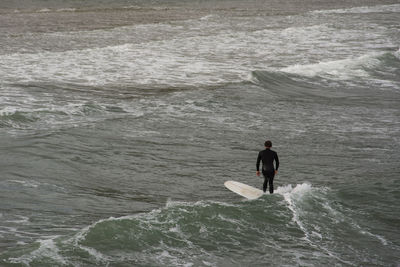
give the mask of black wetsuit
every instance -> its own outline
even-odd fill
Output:
[[[275,170],[278,170],[279,166],[279,161],[278,156],[276,152],[268,148],[264,150],[260,151],[257,160],[257,166],[256,164],[257,171],[259,171],[260,161],[262,161],[262,171],[264,178],[263,191],[266,192],[267,186],[268,183],[269,185],[269,191],[272,195],[274,189],[273,186],[273,181],[275,174]],[[275,160],[275,164],[276,168],[274,168],[274,164],[273,163]]]

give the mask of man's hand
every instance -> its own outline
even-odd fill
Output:
[[[256,174],[258,176],[260,176],[260,171],[257,171]]]
[[[278,172],[277,169],[276,171],[275,169],[275,176]]]

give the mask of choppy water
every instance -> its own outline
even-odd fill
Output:
[[[347,1],[343,3],[325,3],[313,1],[156,1],[152,2],[114,1],[22,1],[2,1],[0,8],[0,266],[364,266],[398,266],[400,262],[400,152],[400,3],[396,1]],[[271,139],[280,157],[281,167],[275,182],[277,192],[254,201],[245,201],[222,186],[225,180],[236,180],[261,188],[262,182],[255,174],[255,161],[265,139]]]

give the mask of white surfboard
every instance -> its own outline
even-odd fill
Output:
[[[239,182],[233,181],[226,181],[224,184],[228,189],[248,199],[252,200],[256,199],[260,197],[264,194],[262,190],[256,188]]]

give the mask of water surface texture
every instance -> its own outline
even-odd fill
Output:
[[[77,1],[8,0],[0,2],[0,266],[400,266],[400,5],[399,1],[357,0],[342,1],[288,0],[236,0]],[[256,158],[266,139],[273,140],[273,149],[279,153],[281,167],[275,181],[275,193],[253,201],[247,201],[222,186],[226,180],[235,180],[260,188],[263,180],[255,175]]]

